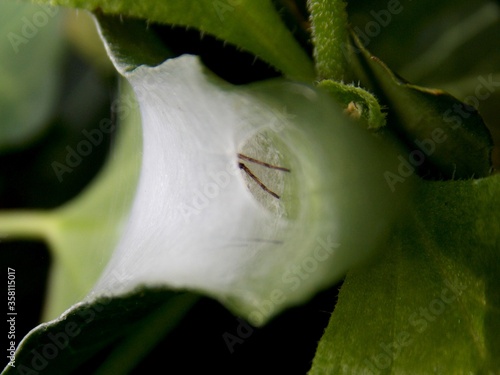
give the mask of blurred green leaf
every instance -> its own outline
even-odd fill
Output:
[[[53,319],[87,295],[101,273],[112,253],[126,221],[134,193],[140,167],[141,147],[140,119],[135,101],[127,85],[119,101],[115,103],[114,110],[120,111],[121,123],[116,140],[116,146],[110,156],[109,160],[94,182],[75,198],[59,208],[48,211],[5,211],[0,213],[0,233],[13,238],[41,238],[49,244],[53,257],[48,286],[47,298],[43,320]],[[102,140],[104,131],[114,131],[116,125],[109,119],[103,119],[101,124],[106,125],[87,133],[94,143]],[[77,162],[76,156],[68,156],[73,163]],[[72,169],[69,165],[60,165],[56,168],[67,168]],[[79,142],[90,144],[88,137]]]
[[[60,30],[63,18],[59,8],[52,8],[48,6],[31,5],[8,1],[1,1],[0,6],[0,33],[2,37],[0,43],[0,112],[2,117],[0,123],[0,149],[10,149],[24,145],[33,140],[43,129],[47,122],[57,98],[60,79],[60,67],[63,45],[63,39]]]
[[[500,175],[478,180],[443,182],[423,182],[414,208],[408,211],[407,219],[398,226],[380,258],[369,265],[349,272],[340,294],[339,300],[328,327],[320,343],[310,374],[377,374],[382,373],[495,374],[500,371],[500,336],[500,222]]]
[[[196,28],[203,33],[207,33],[249,51],[275,67],[290,78],[311,82],[314,78],[314,72],[312,63],[305,52],[294,39],[291,33],[284,25],[270,0],[239,0],[235,1],[221,0],[152,0],[140,2],[128,0],[69,0],[41,1],[37,1],[54,5],[82,8],[92,11],[124,17],[138,18],[147,21]]]
[[[30,332],[20,344],[16,353],[15,367],[7,366],[1,375],[21,374],[62,375],[71,374],[103,349],[112,345],[116,348],[106,356],[97,372],[92,372],[99,374],[127,374],[147,354],[153,345],[175,327],[187,311],[199,297],[193,294],[155,290],[143,291],[139,290],[126,296],[111,298],[102,297],[91,302],[83,302],[74,306],[58,319],[41,325]]]
[[[359,36],[365,48],[382,57],[385,62],[409,81],[428,86],[438,87],[482,74],[497,73],[500,60],[500,4],[491,0],[480,0],[472,2],[467,0],[444,0],[437,2],[432,0],[412,1],[400,1],[375,0],[349,2],[348,9],[351,23],[355,33]],[[399,5],[395,7],[389,7],[389,3]]]
[[[423,84],[439,85],[448,84],[468,78],[484,74],[500,73],[500,4],[492,1],[480,1],[476,2],[468,2],[458,7],[447,7],[448,14],[443,16],[452,20],[446,29],[441,31],[423,52],[413,60],[408,60],[400,71],[402,75]]]
[[[51,232],[50,241],[55,254],[49,282],[49,293],[46,306],[45,318],[55,318],[65,309],[85,296],[94,284],[109,260],[126,222],[135,191],[140,169],[142,144],[141,137],[140,117],[137,105],[128,83],[124,82],[119,100],[114,105],[113,109],[120,112],[120,125],[114,149],[107,163],[92,185],[73,200],[50,213],[56,229]],[[112,130],[117,125],[112,123]],[[98,137],[98,129],[94,134]]]
[[[409,155],[402,163],[404,168],[411,170],[418,169],[423,176],[438,179],[465,179],[475,177],[484,177],[490,175],[492,170],[491,155],[493,143],[490,133],[476,109],[461,102],[449,94],[441,90],[425,88],[410,84],[393,72],[381,61],[364,48],[359,38],[353,35],[353,45],[350,51],[352,55],[358,55],[359,61],[356,70],[362,82],[371,88],[388,108],[388,126],[407,147]],[[485,91],[490,83],[485,81]]]

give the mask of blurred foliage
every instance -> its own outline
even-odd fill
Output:
[[[59,9],[27,4],[23,5],[11,2],[1,2],[0,7],[0,33],[3,37],[0,42],[0,112],[2,116],[0,127],[0,152],[10,149],[23,146],[40,136],[42,131],[47,128],[51,115],[54,110],[61,84],[60,75],[63,47],[63,40],[61,31],[62,15]]]

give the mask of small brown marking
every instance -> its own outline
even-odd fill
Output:
[[[263,183],[260,180],[244,163],[240,162],[239,161],[238,165],[240,169],[241,169],[265,191],[274,197],[280,200],[280,196],[271,190]],[[251,162],[268,168],[286,172],[291,172],[291,170],[287,168],[277,166],[260,161],[242,154],[238,153],[237,155],[239,159]]]

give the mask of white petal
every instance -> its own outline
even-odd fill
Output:
[[[154,68],[142,67],[127,75],[134,88],[141,108],[143,132],[143,158],[141,176],[128,227],[102,278],[95,288],[94,293],[123,293],[142,285],[196,290],[221,300],[257,325],[287,306],[301,302],[339,278],[352,263],[363,257],[369,250],[356,244],[371,241],[386,229],[386,222],[380,219],[374,228],[363,229],[366,239],[352,238],[354,247],[342,242],[354,235],[359,237],[359,230],[343,227],[358,223],[359,210],[345,217],[350,208],[373,199],[352,191],[351,182],[357,183],[363,173],[352,171],[373,155],[370,143],[365,155],[341,160],[342,155],[349,156],[350,139],[360,134],[349,129],[350,123],[332,131],[332,139],[314,143],[336,122],[348,121],[329,101],[308,86],[279,80],[261,85],[238,87],[227,84],[203,69],[196,56],[182,56]],[[278,171],[245,161],[245,165],[255,172],[266,186],[282,196],[279,200],[263,189],[238,168],[238,152],[242,152],[266,162],[291,168],[291,172]],[[379,215],[379,201],[367,208],[366,221]],[[372,188],[374,195],[388,189],[377,184]]]

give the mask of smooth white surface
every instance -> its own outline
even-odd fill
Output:
[[[106,270],[91,295],[124,293],[144,285],[193,290],[209,295],[222,301],[235,312],[242,314],[255,325],[261,324],[285,307],[302,302],[340,278],[351,265],[370,251],[377,236],[386,229],[387,219],[380,214],[390,193],[383,179],[382,169],[364,167],[379,150],[372,139],[350,122],[330,100],[310,87],[281,80],[256,86],[231,86],[204,70],[195,56],[181,56],[154,68],[141,67],[125,75],[133,86],[141,108],[144,143],[141,175],[128,226]],[[284,197],[279,202],[246,178],[238,167],[237,153],[242,149],[264,156],[266,162],[287,164],[293,171],[289,174],[261,169],[259,174]],[[352,144],[358,144],[362,152],[352,153]],[[371,184],[367,191],[366,182]]]

